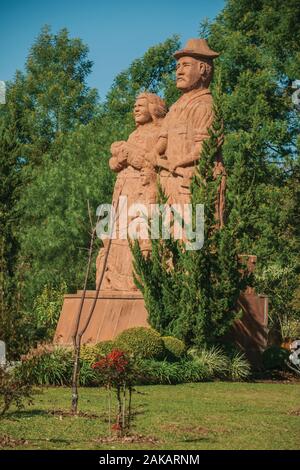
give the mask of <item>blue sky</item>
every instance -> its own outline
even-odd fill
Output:
[[[68,29],[72,37],[79,37],[89,46],[90,52],[89,56],[94,63],[93,71],[88,80],[89,85],[98,89],[101,98],[104,98],[116,74],[127,68],[134,59],[142,56],[148,48],[174,34],[179,34],[184,43],[188,38],[197,36],[200,22],[205,17],[212,19],[221,11],[224,5],[224,0],[154,0],[144,1],[130,0],[126,1],[116,0],[107,1],[99,0],[11,0],[0,4],[0,15],[1,19],[0,34],[1,47],[0,56],[0,80],[11,80],[17,68],[22,70],[30,47],[44,24],[49,24],[54,32],[64,27]]]

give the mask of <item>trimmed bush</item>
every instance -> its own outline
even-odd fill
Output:
[[[110,340],[106,340],[101,342],[96,345],[99,357],[104,357],[108,354],[112,352],[112,351],[115,347],[115,345],[114,341]]]
[[[171,336],[164,336],[166,337],[162,337],[162,338],[167,355],[167,359],[172,360],[178,360],[182,358],[185,355],[186,351],[186,347],[183,341]]]
[[[92,364],[96,362],[98,357],[98,353],[97,346],[96,344],[85,344],[81,346],[80,356],[81,360],[87,362],[88,364]]]
[[[90,364],[92,364],[98,361],[101,357],[105,357],[106,355],[110,353],[115,346],[113,341],[109,340],[101,342],[100,342],[96,344],[84,344],[81,348],[81,359],[89,363]]]
[[[142,327],[133,327],[119,334],[114,342],[115,347],[124,351],[132,354],[136,357],[146,359],[163,359],[165,351],[164,343],[159,333],[154,330],[150,328]]]
[[[275,346],[275,345],[268,348],[263,352],[262,357],[263,364],[266,370],[284,370],[286,367],[286,361],[287,361],[290,354],[291,353],[287,350],[278,346]]]

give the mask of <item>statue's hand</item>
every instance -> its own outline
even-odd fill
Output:
[[[169,161],[165,158],[158,157],[156,161],[156,166],[164,169],[168,171],[172,172],[171,167],[171,165]]]
[[[110,148],[112,156],[113,155],[118,154],[121,149],[126,143],[126,141],[117,141],[112,143]]]
[[[145,167],[145,163],[144,156],[136,154],[129,154],[127,161],[129,165],[133,166],[134,168],[139,169],[143,168],[144,165]]]
[[[118,162],[121,164],[125,165],[127,163],[128,155],[128,150],[126,146],[127,145],[122,145],[119,150],[117,156]]]
[[[124,167],[125,166],[119,163],[117,158],[115,157],[111,157],[109,161],[109,165],[111,169],[112,170],[116,172],[117,172],[121,171]]]
[[[114,142],[111,146],[111,150],[112,156],[110,163],[109,162],[110,166],[113,171],[120,171],[127,166],[127,155],[128,157],[127,143],[124,141],[116,141],[118,142]]]
[[[160,158],[156,150],[152,150],[154,151],[148,152],[146,153],[144,159],[145,157],[146,162],[151,166],[153,166],[153,167],[157,165],[157,159]]]

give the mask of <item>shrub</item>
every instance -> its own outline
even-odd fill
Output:
[[[73,360],[72,359],[72,350],[65,348],[47,344],[45,345],[40,345],[36,348],[29,351],[29,353],[21,358],[21,364],[16,368],[16,373],[19,378],[32,384],[43,385],[65,385],[69,384],[71,380]]]
[[[16,376],[22,380],[25,380],[32,384],[39,385],[71,385],[73,366],[73,352],[72,348],[65,348],[51,344],[43,344],[35,348],[30,350],[28,354],[22,357],[21,364],[16,367],[15,372]],[[91,367],[92,362],[91,359],[95,356],[98,358],[103,357],[105,348],[111,348],[110,342],[107,341],[93,345],[87,345],[82,347],[82,356],[80,360],[80,366],[79,383],[83,386],[92,386],[99,385],[99,375]]]
[[[32,388],[30,384],[25,380],[20,377],[16,377],[13,372],[5,367],[0,367],[0,417],[2,417],[8,410],[13,403],[19,409],[25,408],[24,402],[31,404],[33,403],[32,396]]]
[[[244,354],[240,352],[236,352],[229,358],[228,363],[228,375],[231,380],[238,381],[246,380],[250,375],[251,371],[251,367]]]
[[[270,370],[282,370],[286,368],[286,362],[288,359],[290,352],[287,350],[278,346],[271,346],[264,351],[262,355],[262,359],[265,369]]]
[[[99,372],[100,384],[106,387],[108,391],[108,399],[109,403],[108,407],[109,415],[109,424],[111,421],[111,407],[110,390],[113,389],[115,391],[118,405],[117,407],[116,422],[113,424],[112,429],[116,430],[119,436],[123,436],[129,432],[132,419],[132,396],[133,386],[136,382],[136,364],[132,357],[123,351],[114,348],[111,352],[97,362],[92,366],[95,372]]]
[[[96,362],[102,357],[104,357],[111,352],[114,348],[114,342],[110,340],[105,341],[95,344],[84,344],[81,348],[81,352],[80,356],[82,360],[86,361],[87,363],[92,364]]]
[[[151,385],[158,384],[162,385],[167,384],[176,384],[188,382],[199,382],[211,379],[208,369],[197,361],[186,359],[171,363],[167,361],[157,361],[149,359],[147,360],[139,360],[137,368],[139,372],[139,375],[137,383],[145,385]]]
[[[159,333],[154,330],[150,328],[140,327],[134,327],[124,331],[118,335],[115,341],[115,347],[117,348],[133,354],[136,357],[147,359],[159,359],[163,358],[165,350],[164,347],[164,343]]]
[[[45,285],[42,291],[36,298],[34,302],[33,310],[33,314],[35,318],[35,323],[41,334],[43,334],[45,338],[49,338],[49,339],[53,336],[60,314],[63,301],[64,295],[67,291],[67,285],[63,282],[59,287],[55,287],[47,285]]]
[[[208,348],[200,349],[193,349],[189,350],[189,355],[199,364],[206,370],[208,374],[211,378],[218,377],[225,377],[228,373],[228,358],[221,348],[214,346],[209,349]]]
[[[137,380],[138,384],[146,384],[150,385],[161,384],[175,384],[184,382],[184,372],[182,368],[179,363],[172,363],[165,361],[158,361],[151,359],[145,359],[140,361],[139,362],[137,368],[139,372],[139,376]]]
[[[167,355],[167,359],[172,360],[178,360],[184,356],[186,352],[186,347],[183,341],[171,336],[164,336],[166,337],[162,337],[162,338]]]
[[[90,363],[86,361],[81,359],[80,362],[79,385],[84,386],[95,386],[100,384],[98,375],[92,368]],[[70,379],[71,381],[71,377],[70,375]]]
[[[202,364],[198,361],[192,360],[184,360],[186,361],[182,361],[180,365],[182,369],[183,373],[183,381],[186,382],[199,382],[211,380],[213,378],[210,373],[210,372],[206,366]]]
[[[97,361],[98,357],[98,352],[95,344],[85,344],[81,346],[80,357],[82,360],[90,364],[92,364]]]
[[[110,354],[115,347],[114,341],[110,340],[106,340],[98,343],[96,345],[97,352],[99,357],[104,357],[108,355],[106,354]]]

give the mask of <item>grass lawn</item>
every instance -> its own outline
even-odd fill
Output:
[[[70,389],[61,387],[44,389],[42,394],[35,395],[34,404],[23,411],[11,410],[5,418],[0,421],[0,438],[4,436],[14,439],[14,449],[180,449],[300,449],[300,415],[289,413],[300,408],[300,384],[260,383],[236,383],[214,382],[166,386],[142,386],[137,389],[139,393],[133,395],[133,402],[136,412],[133,432],[146,438],[145,442],[133,442],[121,443],[115,442],[103,443],[96,440],[106,436],[108,427],[105,417],[107,402],[106,391],[95,388],[81,388],[80,393],[80,411],[98,413],[100,418],[75,417],[52,415],[47,411],[57,409],[68,409],[70,405]],[[10,448],[6,444],[1,448]],[[20,443],[23,438],[26,442]]]

